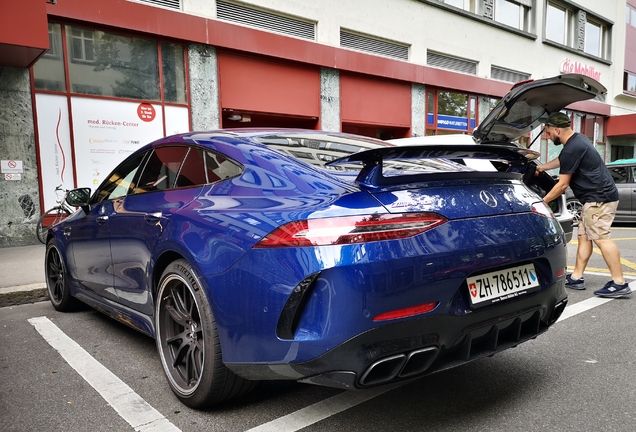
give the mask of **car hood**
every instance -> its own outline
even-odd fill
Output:
[[[606,88],[594,79],[580,74],[564,74],[555,77],[537,80],[526,81],[516,84],[495,107],[473,132],[473,136],[476,142],[492,144],[498,143],[507,144],[517,140],[547,120],[549,114],[559,111],[572,103],[594,98],[598,95],[606,93]]]

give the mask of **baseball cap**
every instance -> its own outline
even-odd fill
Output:
[[[570,118],[565,114],[560,112],[556,112],[551,114],[546,121],[546,125],[554,127],[564,128],[570,126],[571,124]]]

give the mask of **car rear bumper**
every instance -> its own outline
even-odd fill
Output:
[[[313,360],[300,363],[278,364],[225,364],[236,374],[250,380],[285,379],[346,389],[368,387],[430,374],[508,349],[533,338],[544,332],[559,318],[568,301],[562,277],[546,290],[495,308],[488,308],[459,316],[440,315],[386,325],[363,333],[345,342]]]

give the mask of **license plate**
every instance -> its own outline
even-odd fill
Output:
[[[467,278],[467,282],[472,305],[483,304],[488,304],[519,296],[535,290],[539,288],[539,284],[536,272],[533,264],[526,264],[526,265],[505,269],[476,276]]]

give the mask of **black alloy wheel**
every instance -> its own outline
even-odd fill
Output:
[[[77,309],[78,302],[70,293],[67,277],[67,272],[64,260],[55,240],[51,239],[47,245],[45,257],[45,273],[47,289],[49,294],[50,300],[54,308],[59,311],[66,312]]]
[[[256,382],[244,380],[231,372],[222,362],[222,353],[215,321],[207,298],[198,282],[190,265],[184,260],[179,260],[170,264],[163,273],[159,285],[156,303],[155,317],[156,321],[156,342],[162,365],[170,386],[177,397],[185,404],[193,408],[203,408],[219,402],[239,396],[249,391],[255,386]]]

